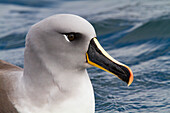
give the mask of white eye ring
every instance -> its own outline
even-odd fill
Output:
[[[62,35],[65,37],[66,41],[70,42],[70,41],[67,36],[68,35]]]

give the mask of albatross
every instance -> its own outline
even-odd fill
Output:
[[[58,14],[49,17],[39,22],[32,26],[27,35],[26,40],[24,56],[24,69],[21,68],[6,62],[0,59],[0,113],[95,113],[95,106],[94,93],[92,85],[87,72],[86,68],[93,66],[97,67],[114,75],[129,85],[133,82],[133,74],[130,68],[124,64],[119,62],[110,56],[102,47],[97,40],[95,31],[92,25],[86,20],[79,16],[70,14]]]

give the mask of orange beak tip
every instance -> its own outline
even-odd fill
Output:
[[[130,69],[130,75],[128,85],[129,86],[132,84],[134,76],[133,75],[132,71]]]

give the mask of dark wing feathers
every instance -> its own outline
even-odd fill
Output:
[[[2,60],[0,60],[0,113],[18,113],[18,112],[12,103],[9,99],[7,94],[7,90],[9,90],[5,88],[9,88],[11,84],[8,84],[10,83],[6,81],[8,81],[5,73],[8,73],[9,70],[9,72],[12,71],[18,71],[23,69],[21,68],[6,62]]]

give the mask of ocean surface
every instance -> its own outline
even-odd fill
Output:
[[[89,69],[88,70],[95,92],[96,106],[96,113],[120,113],[118,112],[129,113],[170,113],[170,0],[81,0],[83,1],[77,0],[0,0],[0,59],[2,59],[13,64],[23,67],[25,40],[26,33],[33,24],[51,15],[61,13],[70,13],[80,15],[92,23],[96,30],[98,37],[98,39],[101,44],[108,53],[117,60],[126,64],[131,68],[134,74],[134,81],[129,88],[124,82],[113,76],[108,73],[94,67]]]

